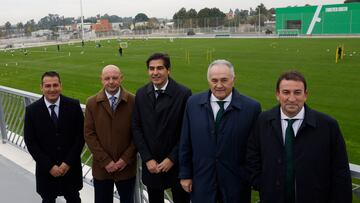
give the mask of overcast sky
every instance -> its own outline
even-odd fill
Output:
[[[121,17],[133,17],[138,13],[143,12],[149,17],[157,17],[172,18],[173,14],[183,7],[187,9],[193,8],[198,11],[203,8],[207,7],[209,8],[218,7],[222,12],[227,12],[231,9],[245,9],[254,8],[261,3],[263,3],[267,9],[274,8],[292,6],[302,6],[306,4],[314,5],[325,4],[342,4],[345,0],[286,0],[288,1],[280,0],[83,0],[83,14],[86,18],[98,14],[102,15],[106,13],[110,15],[117,15]],[[49,13],[67,17],[80,17],[80,0],[1,0],[0,5],[0,25],[4,24],[8,21],[14,24],[21,22],[26,23],[27,20],[33,19],[37,22],[41,18],[48,15]]]

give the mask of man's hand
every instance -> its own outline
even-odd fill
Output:
[[[50,172],[50,173],[53,177],[57,177],[62,176],[62,170],[56,165],[54,165],[49,172]]]
[[[106,171],[109,173],[111,173],[117,171],[118,169],[115,163],[113,162],[115,161],[111,161],[110,163],[105,166]]]
[[[189,193],[192,192],[192,179],[181,179],[180,182],[181,185],[184,190]]]
[[[165,158],[157,167],[157,169],[161,172],[167,172],[171,169],[174,164],[169,158]]]
[[[62,175],[63,176],[67,173],[70,168],[71,167],[64,162],[62,162],[62,163],[59,167],[60,171],[61,169]]]
[[[159,173],[160,171],[158,169],[158,163],[153,159],[150,160],[146,162],[147,169],[148,169],[150,173]]]
[[[118,171],[122,171],[127,165],[127,164],[124,160],[120,158],[115,164],[118,169]]]

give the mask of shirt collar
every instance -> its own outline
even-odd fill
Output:
[[[118,99],[119,99],[120,93],[121,91],[119,86],[119,90],[117,91],[118,92],[113,95],[109,94],[105,89],[105,93],[108,99],[109,99],[113,96],[114,96]]]
[[[154,90],[158,90],[158,89],[162,90],[166,90],[166,88],[169,82],[169,80],[168,78],[165,84],[165,85],[160,88],[158,88],[154,85],[153,84]]]
[[[232,98],[232,91],[225,99],[221,100],[218,99],[218,97],[217,99],[213,93],[212,92],[210,99],[211,102],[221,101],[230,102]]]
[[[55,103],[53,103],[49,102],[46,98],[47,97],[44,97],[44,101],[48,109],[50,106],[50,105],[54,105],[55,104],[58,108],[60,104],[60,95]]]
[[[305,110],[304,105],[301,110],[298,114],[293,117],[289,118],[291,117],[288,117],[282,110],[280,105],[281,118],[282,120],[287,119],[294,119],[303,120],[304,118],[305,112]]]

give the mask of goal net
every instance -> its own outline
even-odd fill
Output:
[[[281,29],[277,30],[277,33],[279,37],[297,37],[301,34],[300,33],[298,29]]]

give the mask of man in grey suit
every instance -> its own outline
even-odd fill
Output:
[[[261,113],[251,136],[248,141],[247,160],[248,167],[251,172],[251,178],[252,184],[256,190],[259,190],[261,202],[294,203],[306,203],[310,202],[323,203],[350,203],[352,198],[351,187],[351,179],[344,140],[337,122],[332,118],[324,114],[314,110],[305,104],[308,95],[307,86],[304,76],[300,73],[296,71],[290,71],[282,74],[278,79],[276,86],[276,98],[280,104],[269,110]]]
[[[155,53],[149,57],[146,63],[147,65],[150,82],[137,91],[135,99],[135,107],[133,112],[132,123],[134,142],[141,156],[143,163],[142,171],[143,171],[142,177],[143,183],[147,186],[150,203],[157,203],[164,202],[164,189],[171,188],[174,203],[185,203],[189,202],[189,196],[180,186],[178,177],[178,146],[183,115],[186,102],[191,93],[189,89],[169,77],[171,65],[169,55],[161,53]]]
[[[79,192],[83,185],[81,161],[80,155],[84,145],[83,130],[83,114],[78,100],[75,100],[60,94],[62,89],[59,73],[52,71],[44,73],[41,78],[41,89],[43,97],[26,107],[24,130],[24,138],[28,150],[36,162],[36,186],[37,192],[41,195],[43,203],[55,203],[57,196],[64,196],[68,203],[81,203]]]

